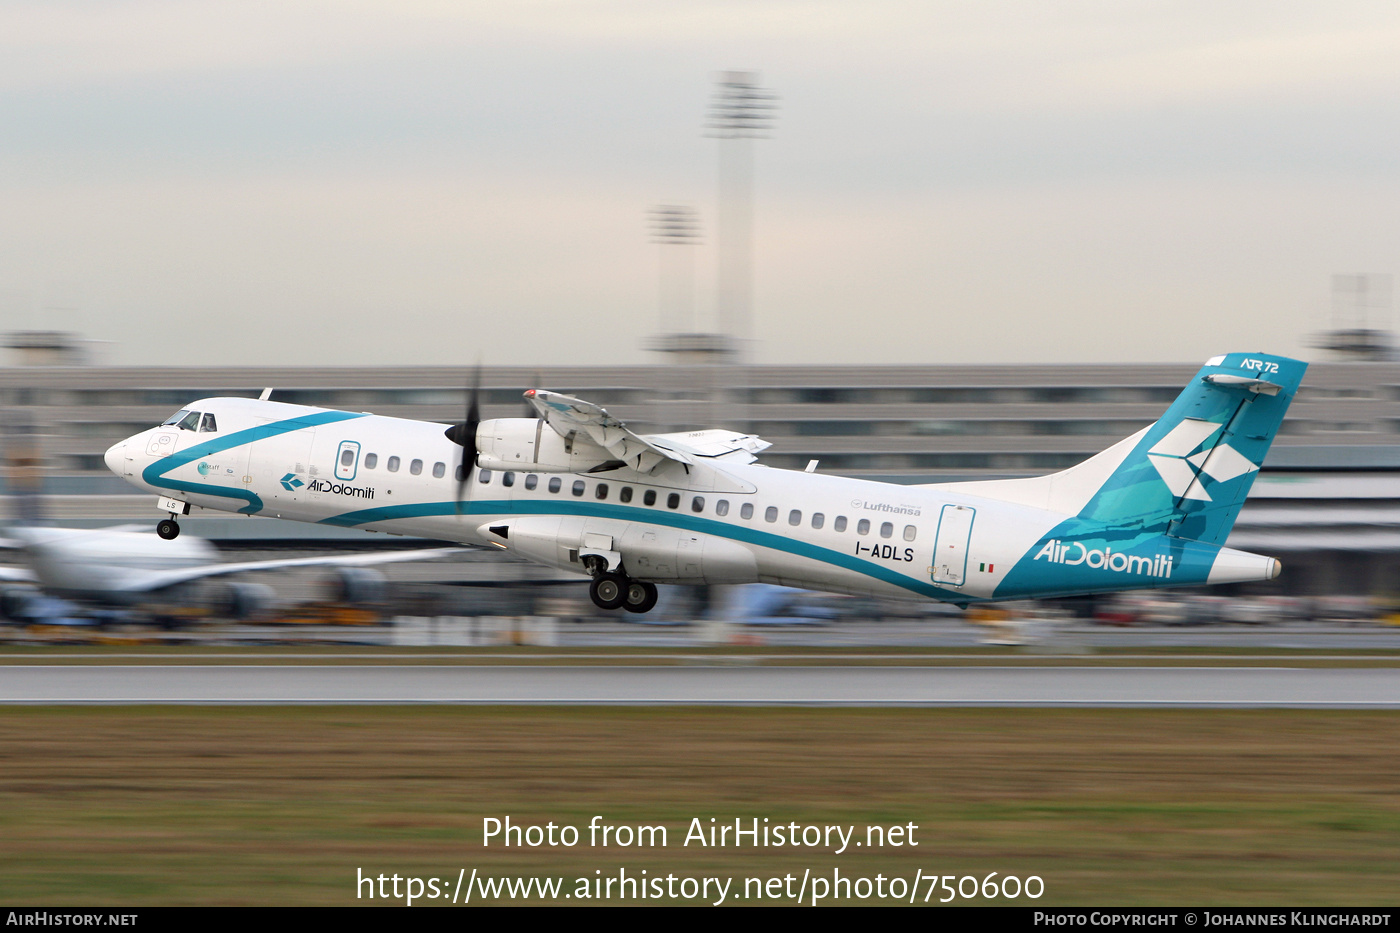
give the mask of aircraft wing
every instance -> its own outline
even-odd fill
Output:
[[[212,577],[251,572],[315,566],[367,566],[385,563],[427,560],[462,552],[463,548],[450,547],[418,550],[375,552],[366,554],[296,558],[206,565],[167,570],[156,570],[134,575],[117,590],[123,593],[138,593],[151,592],[181,583]]]
[[[565,437],[581,432],[629,467],[643,473],[650,472],[665,461],[670,460],[689,465],[700,459],[722,459],[752,462],[755,454],[771,445],[754,436],[716,429],[667,435],[638,435],[600,406],[574,397],[533,388],[525,393],[525,398],[553,430]]]

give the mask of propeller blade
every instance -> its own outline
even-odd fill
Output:
[[[461,515],[461,504],[464,499],[471,469],[476,466],[478,454],[476,443],[476,436],[481,422],[479,401],[481,374],[481,367],[479,362],[474,370],[471,387],[467,397],[466,416],[463,423],[451,426],[444,434],[451,440],[463,448],[463,453],[458,479],[456,501],[456,512]]]

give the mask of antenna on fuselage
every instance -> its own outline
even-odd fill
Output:
[[[266,387],[262,392],[258,398],[258,400],[265,401],[270,399],[270,396],[273,391],[273,387]]]

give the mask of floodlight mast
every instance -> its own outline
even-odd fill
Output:
[[[649,210],[651,241],[658,245],[659,329],[661,334],[694,333],[697,328],[694,304],[694,247],[700,243],[699,213],[691,206],[678,204],[658,204]]]
[[[719,139],[719,204],[717,234],[719,253],[717,267],[717,330],[733,338],[733,356],[744,363],[746,344],[752,337],[753,139],[767,138],[776,118],[777,96],[758,85],[758,73],[746,71],[719,72],[705,127],[707,135]]]

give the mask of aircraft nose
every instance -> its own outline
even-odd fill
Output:
[[[123,475],[126,441],[121,441],[109,448],[104,455],[104,460],[107,467],[111,472],[119,477]]]

